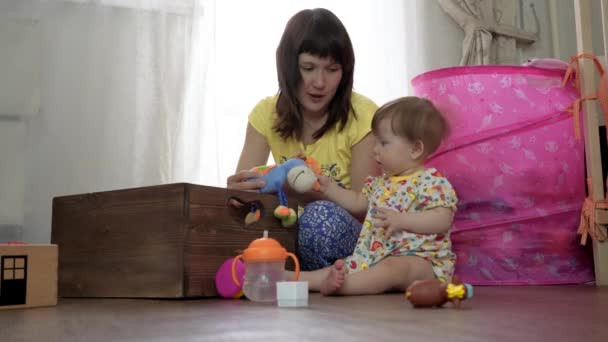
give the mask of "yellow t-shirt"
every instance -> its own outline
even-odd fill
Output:
[[[350,188],[350,171],[352,155],[352,147],[364,138],[371,130],[371,121],[378,106],[370,99],[362,95],[353,92],[351,99],[352,106],[356,114],[356,120],[352,114],[341,132],[336,127],[328,131],[319,139],[312,144],[306,145],[292,138],[284,140],[272,129],[277,118],[276,107],[277,96],[270,96],[260,101],[254,108],[249,116],[249,124],[266,138],[275,162],[281,163],[301,152],[313,158],[318,162],[323,174],[327,176],[343,187]]]

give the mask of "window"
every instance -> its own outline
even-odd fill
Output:
[[[2,280],[24,280],[26,272],[26,256],[6,256],[2,258],[3,260],[3,265],[2,269],[3,271]]]

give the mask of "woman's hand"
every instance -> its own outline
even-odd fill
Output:
[[[244,170],[246,171],[240,171],[235,174],[228,177],[227,180],[227,188],[230,189],[240,190],[255,191],[260,189],[265,186],[265,182],[261,179],[262,175],[260,172]]]

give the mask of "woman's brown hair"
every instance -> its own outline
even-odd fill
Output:
[[[319,8],[303,10],[297,13],[288,21],[276,52],[276,61],[279,87],[276,111],[279,117],[272,128],[284,139],[292,137],[301,139],[303,122],[301,107],[297,98],[297,91],[302,79],[299,67],[299,55],[304,52],[323,58],[328,57],[341,65],[343,74],[335,95],[329,104],[328,117],[324,125],[313,134],[313,138],[317,139],[334,126],[339,125],[339,130],[343,129],[349,118],[349,113],[352,108],[351,100],[355,59],[351,40],[345,28],[337,16],[327,9]]]

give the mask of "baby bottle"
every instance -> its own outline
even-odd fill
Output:
[[[289,253],[274,239],[268,237],[268,231],[265,230],[262,238],[254,240],[243,253],[234,258],[232,265],[232,280],[239,286],[241,285],[236,276],[236,270],[237,260],[242,258],[245,264],[245,272],[243,288],[243,292],[246,297],[252,301],[265,302],[271,302],[276,301],[276,283],[284,281],[285,265],[285,261],[289,255],[293,258],[295,265],[294,281],[298,280],[299,272],[299,261],[293,253]]]

